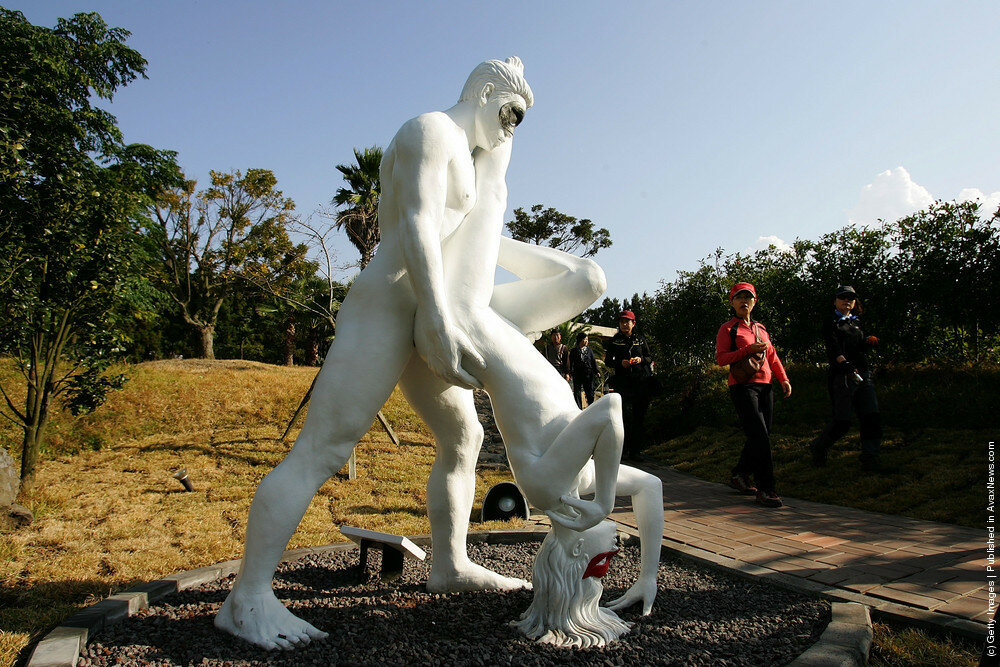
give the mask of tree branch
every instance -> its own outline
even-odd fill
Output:
[[[0,386],[0,393],[2,395],[11,411],[21,420],[21,426],[27,421],[23,414],[18,410],[5,390],[1,384]],[[1,410],[0,414],[3,414]],[[9,415],[7,419],[10,419]]]

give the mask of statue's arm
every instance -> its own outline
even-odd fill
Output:
[[[604,396],[581,412],[562,431],[532,468],[529,475],[521,475],[515,470],[519,485],[523,477],[541,491],[540,496],[555,490],[564,494],[559,497],[560,503],[572,509],[570,514],[557,507],[547,507],[533,500],[528,483],[521,485],[530,502],[545,510],[550,519],[572,530],[584,530],[609,517],[614,505],[624,432],[621,416],[621,404],[619,395]],[[589,467],[593,472],[591,487],[594,494],[594,500],[585,500],[578,497],[579,477]]]
[[[478,380],[461,367],[464,356],[480,366],[484,365],[483,360],[463,331],[454,324],[447,297],[441,250],[441,232],[448,192],[449,144],[436,128],[433,119],[420,117],[407,123],[396,136],[392,183],[400,218],[399,234],[403,264],[417,300],[414,324],[414,341],[417,351],[434,373],[449,383],[469,388],[481,386]]]
[[[520,280],[495,286],[490,305],[496,312],[509,320],[523,332],[541,332],[573,318],[594,303],[606,289],[605,273],[596,262],[551,248],[526,243],[502,236],[499,248],[498,264],[517,276]]]
[[[511,157],[513,141],[512,138],[489,152],[479,147],[472,153],[476,174],[477,202],[467,219],[479,216],[479,220],[489,220],[488,224],[495,224],[502,229],[502,220],[507,204],[507,195],[506,174]]]

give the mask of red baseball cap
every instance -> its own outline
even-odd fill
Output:
[[[635,321],[635,316],[633,312],[629,310],[625,310],[620,314],[618,319],[627,319]]]
[[[747,291],[751,293],[756,300],[757,296],[754,286],[752,284],[745,282],[739,282],[734,285],[730,291],[730,301],[741,291]]]

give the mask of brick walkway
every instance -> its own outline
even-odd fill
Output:
[[[664,544],[675,551],[743,573],[772,579],[776,583],[870,606],[873,613],[926,625],[942,626],[972,636],[984,635],[988,618],[986,531],[786,498],[781,509],[765,509],[755,504],[753,497],[741,496],[724,484],[708,483],[663,467],[642,466],[663,479],[665,515]],[[612,518],[627,527],[635,528],[635,518],[627,504],[617,508]]]

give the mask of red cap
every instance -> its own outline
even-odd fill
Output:
[[[620,314],[618,319],[627,319],[635,321],[635,316],[633,312],[629,310],[625,310]]]
[[[741,291],[749,291],[753,296],[755,300],[757,296],[754,286],[752,284],[745,282],[739,282],[734,285],[730,291],[730,300],[732,300],[735,295]]]

